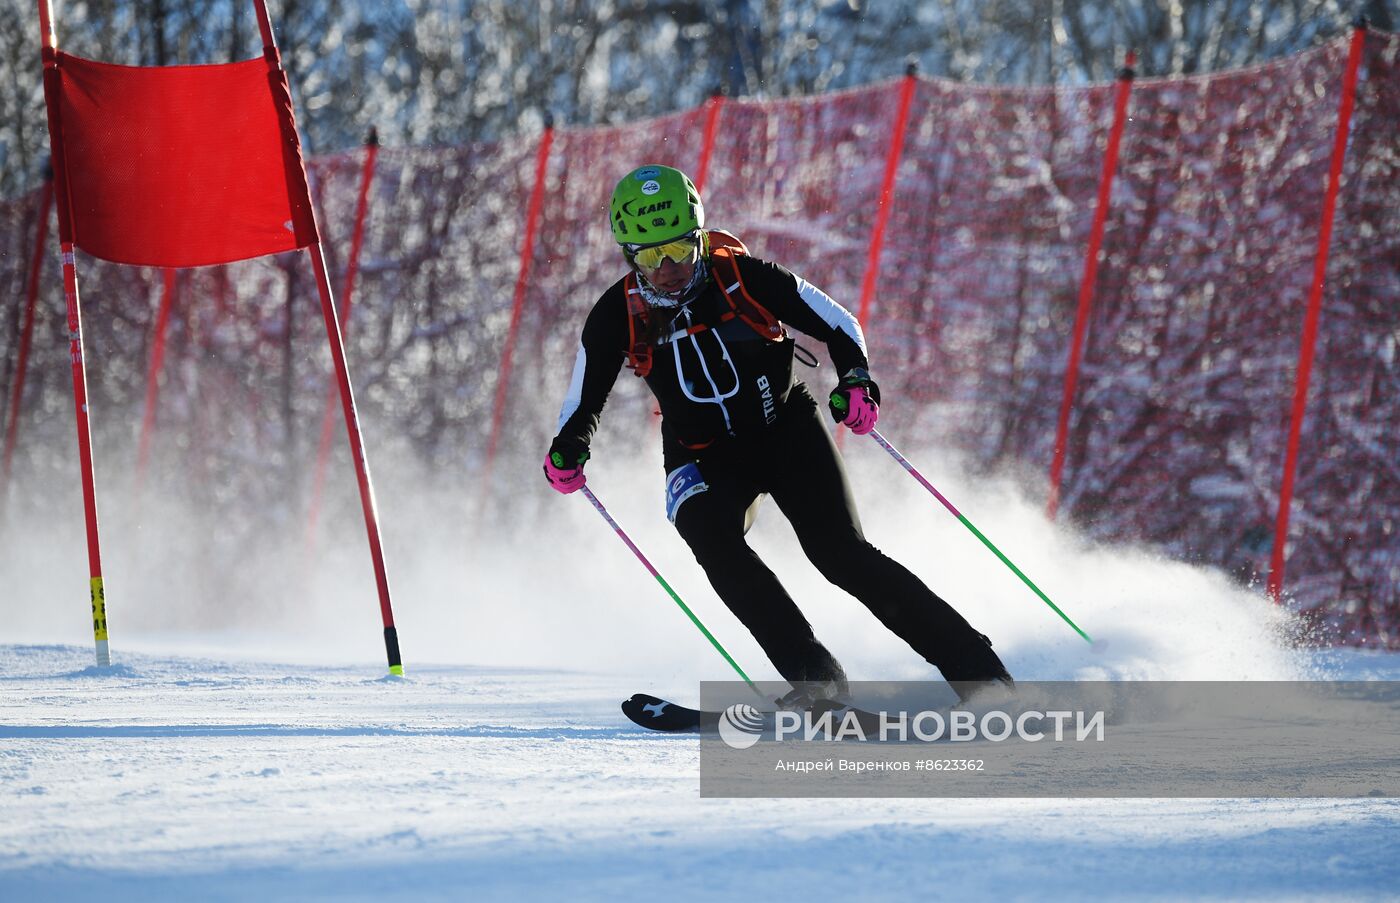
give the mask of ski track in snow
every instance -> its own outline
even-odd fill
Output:
[[[0,645],[0,900],[306,899],[634,899],[662,894],[671,901],[766,896],[818,899],[1393,899],[1400,869],[1400,805],[1394,800],[1020,800],[731,800],[698,798],[698,740],[648,733],[626,722],[616,704],[639,688],[634,679],[574,672],[458,666],[414,667],[406,679],[387,679],[370,666],[314,666],[124,653],[110,670],[91,667],[91,650],[74,646]],[[1335,651],[1318,655],[1331,675],[1391,679],[1400,676],[1400,656]]]

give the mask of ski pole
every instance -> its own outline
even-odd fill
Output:
[[[872,430],[870,434],[880,446],[886,450],[904,469],[936,498],[951,513],[989,549],[1057,614],[1087,642],[1092,645],[1094,641],[1042,591],[983,534],[944,496],[896,449],[876,430]]]
[[[612,528],[643,565],[660,584],[686,615],[745,682],[754,693],[764,698],[761,692],[720,643],[710,632],[658,572],[618,524],[590,489],[586,485],[581,488],[582,493]]]

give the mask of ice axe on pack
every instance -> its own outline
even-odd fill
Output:
[[[918,482],[931,494],[1014,573],[1043,601],[1080,636],[1093,647],[1098,648],[1098,644],[1067,615],[941,493],[890,443],[876,429],[870,429],[870,436],[886,451]]]

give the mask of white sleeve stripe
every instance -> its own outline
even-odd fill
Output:
[[[561,410],[556,432],[562,431],[566,422],[580,408],[584,375],[587,364],[587,355],[582,342],[580,342],[570,383]]]
[[[810,284],[800,277],[796,277],[799,296],[823,321],[833,328],[846,333],[859,348],[862,354],[868,357],[868,352],[862,330],[857,319],[847,310],[820,289]]]

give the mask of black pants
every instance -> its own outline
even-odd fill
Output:
[[[777,420],[758,438],[726,441],[698,452],[696,462],[709,489],[686,498],[676,513],[675,524],[724,603],[750,631],[784,679],[792,682],[843,679],[842,668],[814,635],[811,626],[778,579],[744,539],[746,511],[762,492],[769,494],[792,525],[805,554],[827,580],[859,599],[882,623],[938,669],[954,685],[1010,678],[987,639],[905,567],[885,555],[864,539],[847,478],[831,436],[811,395],[799,384],[779,411]]]

